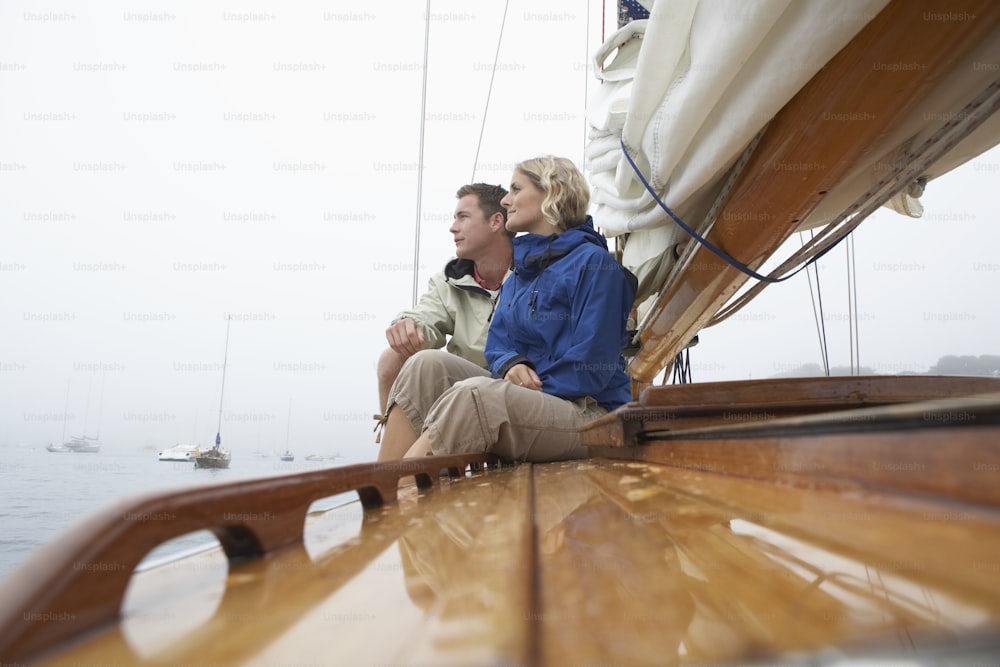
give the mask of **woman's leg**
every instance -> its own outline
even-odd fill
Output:
[[[442,394],[426,417],[424,434],[434,454],[453,454],[491,451],[508,460],[541,462],[583,458],[588,455],[587,447],[582,446],[578,429],[584,424],[607,413],[590,399],[571,401],[499,380],[477,377],[460,382]]]

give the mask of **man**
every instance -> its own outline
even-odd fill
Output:
[[[456,258],[447,263],[443,271],[431,277],[428,288],[414,308],[401,312],[385,331],[389,346],[379,358],[377,369],[381,414],[375,416],[379,421],[376,430],[393,416],[387,409],[389,393],[405,361],[419,350],[441,348],[447,343],[447,350],[486,369],[486,363],[483,353],[490,319],[500,286],[509,274],[512,266],[512,234],[506,230],[506,211],[499,203],[508,193],[503,187],[481,183],[462,186],[456,194],[457,202],[451,227],[456,249]]]

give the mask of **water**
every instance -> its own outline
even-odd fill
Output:
[[[98,453],[51,453],[40,447],[0,447],[0,580],[29,559],[33,551],[99,509],[131,496],[156,491],[310,471],[353,463],[342,458],[312,462],[299,458],[292,462],[281,462],[276,455],[263,456],[234,452],[230,469],[195,469],[192,462],[160,462],[155,452],[119,451],[105,449]],[[214,539],[206,532],[172,546],[175,552],[203,544],[212,544]],[[352,492],[337,498],[345,501],[357,497]],[[157,550],[158,557],[165,555],[163,550]]]

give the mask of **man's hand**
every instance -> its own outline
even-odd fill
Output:
[[[535,390],[541,390],[542,386],[540,379],[534,370],[526,364],[517,364],[510,369],[505,376],[504,380],[525,388]]]
[[[406,357],[411,356],[423,348],[424,337],[420,328],[413,319],[407,317],[399,320],[386,329],[386,338],[390,348]]]

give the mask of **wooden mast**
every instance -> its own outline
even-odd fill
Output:
[[[927,0],[893,0],[778,113],[749,161],[707,239],[753,269],[759,268],[783,243],[831,190],[853,169],[874,143],[936,84],[962,56],[978,45],[1000,20],[1000,4],[985,0],[963,0],[944,4]],[[648,383],[694,337],[748,278],[704,247],[699,247],[654,307],[640,336],[641,349],[629,368],[633,379]],[[930,20],[926,17],[943,14],[965,17],[954,21]]]

